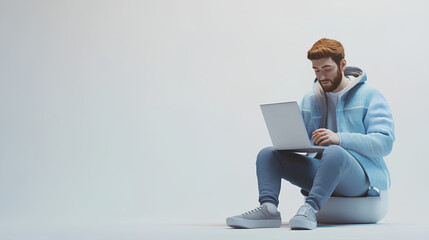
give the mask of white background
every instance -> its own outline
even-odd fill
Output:
[[[137,1],[0,1],[0,221],[20,224],[36,222],[148,222],[169,223],[210,222],[223,223],[225,218],[256,207],[258,196],[255,169],[256,155],[260,149],[271,144],[258,104],[301,99],[311,88],[314,75],[306,55],[313,43],[323,37],[339,40],[345,46],[348,64],[363,67],[368,75],[368,83],[380,90],[387,99],[393,111],[397,138],[393,151],[386,159],[392,178],[389,213],[385,220],[393,222],[425,220],[429,211],[427,189],[429,161],[427,154],[429,83],[427,75],[429,34],[427,30],[429,3],[425,1]],[[284,181],[279,206],[285,220],[289,219],[303,201],[298,189]]]

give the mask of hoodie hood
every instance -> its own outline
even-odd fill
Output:
[[[342,92],[339,97],[339,100],[346,93],[351,89],[360,84],[361,84],[367,80],[367,78],[366,74],[364,70],[358,67],[351,66],[347,66],[344,72],[345,77],[350,78],[351,82],[348,84],[346,88],[342,90]],[[313,83],[313,91],[319,103],[322,117],[321,122],[319,128],[326,128],[327,110],[326,94],[319,82],[318,83],[317,78],[316,77]]]

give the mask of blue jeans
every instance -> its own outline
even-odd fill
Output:
[[[272,147],[266,147],[259,152],[256,162],[260,204],[266,202],[270,202],[278,206],[279,202],[278,198],[280,192],[281,180],[284,179],[306,191],[309,192],[306,202],[310,204],[314,209],[319,210],[331,195],[340,196],[362,196],[367,194],[369,187],[369,181],[363,169],[353,156],[341,147],[337,145],[330,145],[323,153],[321,159],[314,158],[287,151],[280,151],[276,150]]]

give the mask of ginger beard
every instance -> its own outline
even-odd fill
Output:
[[[328,81],[332,84],[324,84],[320,83],[323,81],[318,80],[320,84],[325,92],[331,92],[335,90],[340,84],[342,79],[342,73],[339,67],[337,69],[337,73],[333,80],[329,79],[322,80],[325,82],[326,81]]]

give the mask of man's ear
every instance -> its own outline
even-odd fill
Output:
[[[340,68],[342,72],[344,72],[347,64],[347,61],[344,59],[343,58],[340,62]]]

